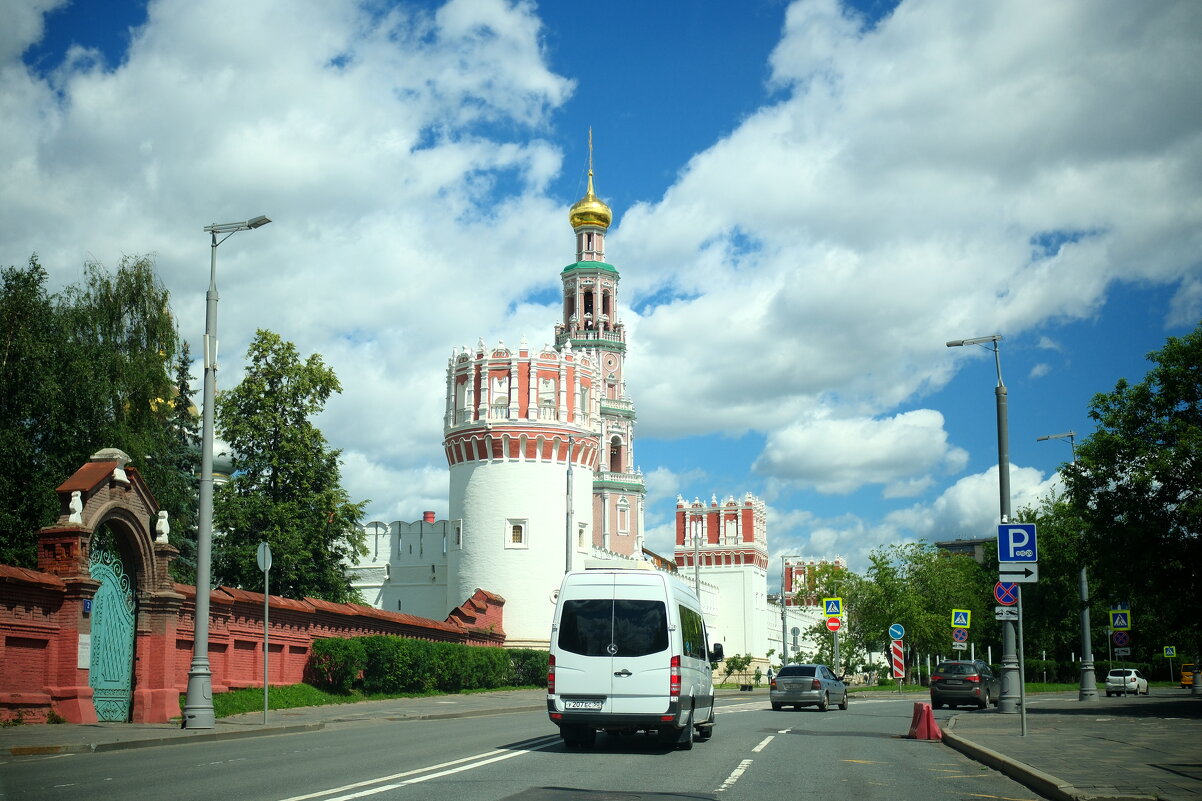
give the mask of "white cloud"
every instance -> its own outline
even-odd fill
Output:
[[[1000,506],[998,468],[994,465],[985,472],[963,477],[946,490],[932,504],[920,504],[890,514],[885,521],[931,542],[968,538],[991,537],[1000,521]],[[1012,515],[1025,507],[1036,507],[1041,499],[1060,486],[1059,475],[1055,474],[1047,478],[1037,469],[1020,467],[1010,464],[1010,502]]]
[[[783,39],[772,55],[773,78],[785,96],[759,109],[726,137],[695,157],[660,201],[630,208],[614,237],[627,261],[661,267],[631,276],[638,292],[662,291],[677,300],[642,312],[631,370],[646,433],[673,437],[687,431],[772,430],[831,402],[873,416],[948,380],[947,339],[995,329],[1015,337],[1052,317],[1065,320],[1096,315],[1113,281],[1172,281],[1196,272],[1202,216],[1190,184],[1202,157],[1202,89],[1192,76],[1202,65],[1194,34],[1202,28],[1202,6],[1187,1],[1142,8],[1124,3],[1018,3],[973,6],[910,1],[866,32],[832,0],[791,4]],[[690,375],[686,392],[668,391],[678,363],[707,365]]]
[[[789,426],[771,434],[753,469],[760,473],[791,481],[827,494],[843,494],[851,492],[866,484],[884,484],[889,497],[900,497],[925,489],[930,483],[929,472],[949,473],[961,470],[967,461],[966,451],[948,444],[941,413],[931,410],[915,410],[884,419],[858,418],[835,419],[824,416]]]
[[[1139,5],[1118,0],[964,5],[953,0],[909,0],[869,31],[832,0],[790,4],[780,44],[766,55],[772,98],[691,159],[663,195],[621,210],[607,246],[622,272],[622,312],[632,342],[627,374],[643,438],[754,431],[766,444],[757,464],[771,504],[801,486],[838,494],[875,483],[886,498],[917,498],[966,464],[934,410],[899,412],[947,384],[965,353],[948,353],[945,340],[996,330],[1017,337],[1043,323],[1095,316],[1115,280],[1179,284],[1169,323],[1198,319],[1202,210],[1195,200],[1202,158],[1201,5],[1190,0]],[[556,316],[556,272],[568,240],[563,204],[547,191],[562,167],[553,122],[577,87],[549,67],[536,5],[502,0],[454,0],[436,9],[372,3],[208,0],[152,0],[127,52],[109,62],[82,49],[45,75],[25,68],[19,54],[39,39],[50,0],[25,0],[7,16],[0,43],[0,264],[23,264],[35,250],[58,283],[73,281],[88,257],[114,266],[128,249],[154,253],[184,334],[199,354],[209,253],[203,225],[267,214],[274,224],[233,238],[218,249],[222,388],[237,382],[241,355],[257,327],[272,329],[334,367],[344,387],[318,422],[333,445],[344,449],[344,476],[354,498],[372,497],[371,516],[391,521],[445,509],[445,473],[440,446],[445,361],[455,344],[545,339]],[[792,549],[832,548],[852,556],[891,539],[989,526],[988,475],[963,479],[932,504],[918,505],[886,521],[819,517],[781,505],[770,525]],[[711,469],[649,471],[650,497],[667,499]],[[651,515],[648,541],[671,543],[670,522]]]

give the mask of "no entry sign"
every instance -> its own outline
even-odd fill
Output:
[[[835,632],[839,631],[841,627],[841,621],[839,617],[831,616],[826,619],[826,626],[830,631]]]

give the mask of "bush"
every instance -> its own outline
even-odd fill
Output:
[[[366,694],[388,694],[445,692],[449,693],[506,686],[546,686],[547,652],[524,649],[511,651],[503,648],[428,641],[389,635],[373,635],[352,639],[361,646],[361,687]],[[330,654],[337,646],[323,645],[321,651],[314,647],[313,673],[322,680],[324,686],[334,686],[325,676],[337,668],[337,661]],[[337,673],[341,680],[346,681],[345,670]]]
[[[506,684],[510,686],[527,686],[531,685],[545,687],[547,683],[549,653],[532,649],[515,649],[507,652],[510,658],[510,671]]]
[[[349,693],[366,667],[366,650],[363,642],[364,638],[328,638],[314,641],[311,648],[310,671],[317,685],[332,692]]]

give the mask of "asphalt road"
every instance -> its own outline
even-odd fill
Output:
[[[1037,799],[1030,790],[936,742],[906,740],[914,699],[854,699],[848,711],[772,711],[763,697],[722,699],[714,738],[687,751],[667,750],[649,736],[599,737],[592,751],[566,750],[543,711],[447,720],[404,721],[381,719],[335,723],[313,732],[120,751],[20,757],[7,762],[0,780],[0,799],[30,801],[122,800],[327,801],[413,799],[423,801],[641,801],[702,799],[745,800],[816,798],[823,799],[957,801],[967,798]]]

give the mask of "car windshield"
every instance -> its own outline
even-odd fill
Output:
[[[976,672],[974,666],[966,664],[946,663],[938,666],[935,672],[948,675],[964,675],[971,674]]]
[[[1115,677],[1124,678],[1131,674],[1129,670],[1122,670],[1116,669],[1110,671],[1109,676]]]

